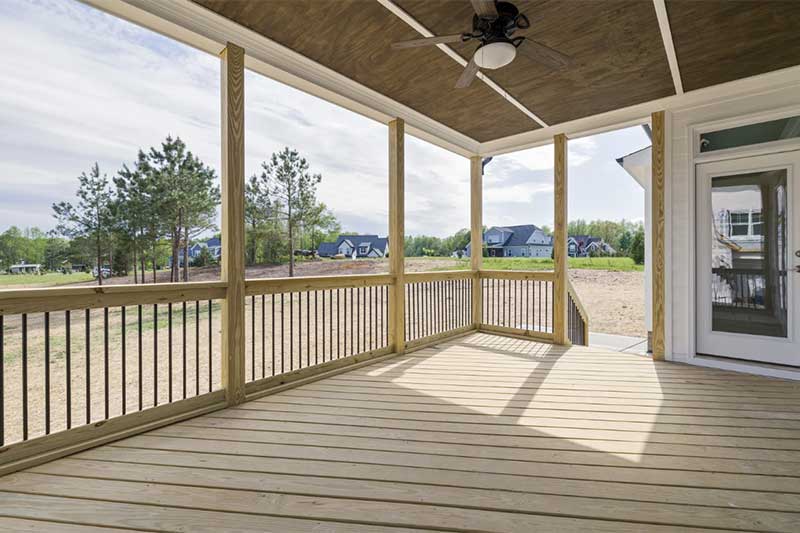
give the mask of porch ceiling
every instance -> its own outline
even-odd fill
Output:
[[[534,119],[479,79],[467,89],[452,88],[463,67],[437,47],[391,50],[391,42],[420,37],[418,32],[377,0],[338,0],[335,4],[313,0],[272,0],[267,3],[242,0],[192,0],[197,3],[481,143],[541,128]],[[547,0],[518,0],[513,3],[532,20],[532,28],[524,33],[573,57],[572,65],[562,70],[552,70],[520,55],[511,66],[486,73],[501,89],[550,126],[670,96],[676,94],[654,4],[643,0],[574,0],[566,3]],[[746,2],[666,0],[667,11],[684,89],[689,91],[800,64],[800,35],[794,29],[800,25],[800,3],[787,1]],[[473,11],[468,0],[393,0],[397,6],[436,35],[456,33],[468,29]],[[476,45],[457,43],[450,47],[466,60]]]

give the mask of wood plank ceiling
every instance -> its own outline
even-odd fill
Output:
[[[477,80],[467,89],[452,88],[463,68],[436,47],[391,50],[391,42],[421,37],[417,32],[375,0],[271,0],[267,2],[244,0],[193,0],[206,7],[478,141],[484,142],[540,128],[537,123],[485,84]],[[513,3],[531,19],[532,27],[522,33],[573,57],[571,65],[556,71],[520,54],[509,67],[487,72],[491,79],[550,126],[675,94],[653,3],[645,0],[518,0]],[[800,1],[667,0],[667,8],[684,87],[686,91],[800,64]],[[472,8],[468,0],[395,0],[396,4],[438,36],[471,30]],[[468,60],[476,44],[456,43],[451,48]]]
[[[419,48],[412,51],[390,49],[391,42],[417,38],[419,34],[374,0],[338,0],[334,2],[315,0],[272,0],[265,2],[241,0],[196,0],[201,4],[311,59],[481,142],[537,128],[537,124],[483,83],[474,83],[468,90],[454,90],[453,86],[463,68],[436,47]]]
[[[666,4],[678,61],[685,90],[693,90],[800,64],[800,0],[763,0],[711,1],[699,2],[668,0]]]

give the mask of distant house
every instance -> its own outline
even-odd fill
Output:
[[[375,235],[340,235],[335,242],[329,242],[321,243],[318,248],[317,253],[319,257],[333,257],[337,255],[342,255],[349,258],[380,258],[388,256],[388,238]]]
[[[597,255],[614,255],[616,250],[599,237],[595,237],[587,235],[577,235],[573,236],[569,236],[567,240],[568,254],[571,257],[587,257]]]
[[[483,236],[483,241],[489,257],[528,257],[551,258],[553,249],[552,237],[548,235],[539,227],[530,224],[528,225],[506,226],[495,226],[488,229]],[[464,255],[469,257],[471,251],[469,243],[465,250]]]
[[[221,257],[221,238],[214,237],[204,242],[197,242],[189,247],[189,256],[190,264],[199,257],[203,249],[207,248],[212,258],[216,261],[220,261]],[[184,254],[182,248],[178,253],[179,266],[183,267],[183,260]],[[172,258],[170,257],[167,264],[171,267],[172,263]]]
[[[41,274],[41,264],[28,264],[22,261],[22,263],[10,266],[8,270],[10,274]]]

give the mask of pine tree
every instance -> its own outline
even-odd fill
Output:
[[[62,235],[71,239],[82,238],[89,240],[93,245],[96,262],[98,284],[102,285],[103,279],[102,275],[104,252],[107,248],[113,222],[113,215],[111,207],[113,198],[109,188],[109,182],[106,174],[100,175],[99,165],[95,162],[88,175],[84,172],[78,177],[79,185],[76,195],[78,203],[61,202],[53,205],[54,216],[58,222],[56,231]]]
[[[269,163],[263,161],[260,179],[269,184],[269,193],[277,203],[276,211],[280,210],[280,214],[284,217],[288,235],[288,244],[290,261],[289,266],[289,276],[294,277],[295,258],[294,254],[296,242],[295,238],[298,231],[317,205],[316,194],[316,189],[322,179],[321,174],[310,174],[308,162],[300,156],[298,151],[287,148],[277,153],[273,153]]]
[[[182,281],[188,281],[188,251],[190,240],[203,232],[215,229],[216,210],[220,200],[219,186],[215,184],[216,174],[212,168],[206,165],[187,148],[185,143],[178,137],[167,136],[160,149],[150,148],[149,160],[161,200],[160,212],[170,238],[172,262],[171,281],[179,281],[179,254],[184,256]]]

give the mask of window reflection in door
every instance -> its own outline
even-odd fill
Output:
[[[712,331],[781,337],[787,337],[787,232],[786,191],[787,171],[783,169],[712,178],[712,216],[711,265]]]

